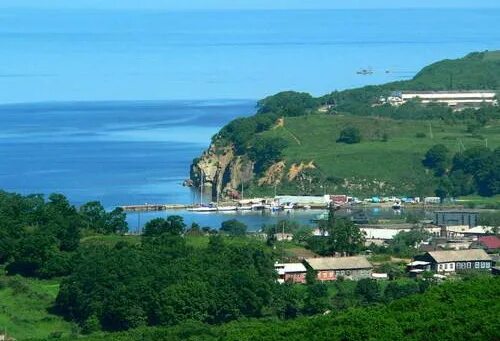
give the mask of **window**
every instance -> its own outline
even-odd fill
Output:
[[[475,262],[474,264],[474,268],[477,269],[479,269],[480,265],[480,262]]]
[[[439,270],[441,270],[443,269],[443,264],[439,264],[439,268],[438,266]]]
[[[452,270],[455,268],[455,264],[454,263],[450,263],[449,265],[449,269]]]
[[[448,264],[444,264],[444,269],[447,270],[448,266]]]
[[[347,270],[346,273],[347,276],[350,276],[351,275],[351,271],[349,270]]]
[[[481,269],[484,269],[486,266],[486,262],[481,262],[481,266],[480,264]]]
[[[490,262],[485,262],[486,264],[485,263],[485,268],[490,268],[491,265]]]
[[[467,262],[467,269],[471,269],[472,265],[471,262]]]

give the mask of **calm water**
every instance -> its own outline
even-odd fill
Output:
[[[311,92],[318,95],[337,89],[409,78],[424,65],[443,58],[454,58],[476,50],[500,48],[500,10],[403,10],[277,11],[162,12],[142,11],[35,11],[3,10],[0,15],[0,188],[25,193],[64,192],[76,205],[91,200],[100,200],[108,207],[121,204],[153,202],[192,202],[193,193],[179,185],[188,175],[190,163],[207,145],[211,136],[233,117],[252,114],[256,100],[231,100],[237,98],[257,99],[279,91],[292,89]],[[203,224],[218,224],[222,216],[213,215],[198,219]],[[251,223],[255,226],[275,218],[254,216]],[[373,68],[374,74],[370,76],[356,75],[359,68]],[[183,211],[188,220],[194,219]]]
[[[210,139],[222,125],[236,115],[246,115],[253,111],[255,103],[251,101],[173,101],[167,102],[62,103],[56,104],[10,105],[0,106],[0,189],[25,193],[42,193],[63,192],[75,203],[79,204],[91,200],[101,200],[107,207],[133,203],[188,203],[192,202],[192,192],[180,185],[189,175],[189,166],[193,158],[199,155]]]

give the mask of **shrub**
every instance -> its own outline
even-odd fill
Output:
[[[361,134],[359,129],[355,127],[345,127],[341,132],[339,137],[336,142],[339,142],[348,144],[352,144],[359,143],[361,140]]]

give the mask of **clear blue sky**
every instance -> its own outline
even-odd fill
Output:
[[[431,7],[464,8],[479,8],[500,7],[500,1],[496,0],[348,0],[235,0],[1,0],[0,8],[16,7],[27,8],[70,8],[103,9],[119,8],[128,9],[163,9],[167,10],[198,9],[302,9],[308,8],[312,9],[359,8],[427,8]]]

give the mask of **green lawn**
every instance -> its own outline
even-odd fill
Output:
[[[284,153],[288,164],[313,161],[321,173],[326,177],[346,178],[349,182],[347,188],[351,187],[349,192],[355,194],[381,194],[385,193],[404,194],[412,191],[416,183],[429,184],[434,179],[422,165],[421,161],[426,151],[435,144],[443,144],[449,148],[452,153],[475,146],[485,145],[485,137],[490,148],[500,147],[500,122],[492,122],[479,130],[475,137],[466,132],[466,124],[450,124],[439,121],[414,121],[352,116],[310,115],[311,116],[285,118],[285,126],[265,133],[280,136],[288,140],[289,144]],[[341,130],[347,126],[354,126],[359,128],[363,136],[361,143],[350,145],[336,142]],[[385,133],[389,137],[387,142],[380,141]],[[424,138],[416,138],[417,133],[427,134]]]
[[[53,303],[58,292],[59,287],[59,283],[54,280],[47,281],[43,280],[35,280],[18,277],[9,277],[3,276],[3,269],[0,275],[0,331],[6,330],[8,335],[19,340],[25,340],[31,338],[46,338],[50,336],[55,337],[60,334],[64,336],[68,336],[72,335],[72,330],[76,330],[72,323],[64,321],[61,317],[49,313],[49,310]]]
[[[460,203],[462,203],[466,205],[477,206],[482,206],[494,208],[500,208],[500,195],[498,195],[490,197],[485,197],[470,195],[471,196],[466,196],[460,197],[456,200]]]

